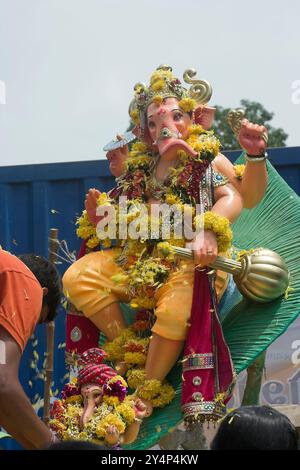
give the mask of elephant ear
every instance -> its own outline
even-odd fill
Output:
[[[201,125],[204,129],[209,130],[211,127],[214,119],[216,108],[201,105],[195,109],[194,115],[195,117],[195,124],[197,124]]]

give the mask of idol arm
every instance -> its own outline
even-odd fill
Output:
[[[266,192],[268,183],[268,176],[265,161],[249,162],[246,163],[245,169],[242,180],[237,179],[234,168],[234,166],[224,154],[220,154],[213,160],[213,166],[216,171],[227,177],[230,183],[243,196],[244,208],[251,209],[257,206],[264,196]]]
[[[238,218],[244,206],[243,198],[239,191],[231,184],[227,184],[222,186],[217,187],[214,191],[215,203],[211,211],[219,215],[227,218],[232,223]]]

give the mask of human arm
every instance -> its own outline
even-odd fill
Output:
[[[18,371],[21,358],[21,351],[17,343],[9,333],[4,328],[0,326],[0,339],[2,347],[5,351],[5,361],[0,362],[0,425],[15,439],[26,449],[40,449],[50,445],[52,438],[51,432],[37,416],[18,379]]]

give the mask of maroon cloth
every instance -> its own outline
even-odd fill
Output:
[[[89,349],[98,346],[99,340],[99,331],[97,327],[87,318],[82,314],[78,312],[67,311],[66,318],[66,352],[70,354],[80,354]]]
[[[86,254],[87,248],[87,244],[86,240],[83,240],[80,247],[79,251],[77,255],[77,260],[81,258]]]
[[[190,326],[184,349],[182,399],[183,411],[186,417],[194,409],[194,417],[200,417],[205,414],[213,416],[215,413],[215,409],[212,405],[215,401],[218,393],[224,393],[223,405],[229,400],[230,389],[234,379],[234,373],[230,353],[224,338],[212,296],[213,294],[210,285],[210,281],[206,270],[195,270],[193,297]],[[196,355],[201,355],[199,367],[195,364]],[[195,366],[192,370],[185,370],[191,366]]]
[[[88,349],[97,347],[99,342],[99,329],[87,318],[80,312],[70,310],[66,312],[66,353],[79,355]],[[77,260],[86,255],[87,245],[85,240],[83,240],[80,247],[77,257]]]

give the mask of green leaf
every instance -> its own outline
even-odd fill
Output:
[[[0,439],[6,438],[10,438],[11,436],[8,434],[4,432],[0,431]]]
[[[234,225],[234,244],[238,247],[247,249],[261,246],[273,250],[281,255],[287,264],[291,275],[291,286],[294,290],[290,294],[287,300],[282,299],[266,304],[259,304],[245,300],[232,309],[223,324],[224,335],[229,346],[234,364],[238,373],[249,366],[257,356],[267,348],[277,337],[281,335],[298,316],[300,312],[300,265],[299,261],[300,245],[300,200],[296,193],[287,185],[269,162],[268,171],[269,181],[267,193],[262,202],[252,211],[244,210],[241,216]]]

